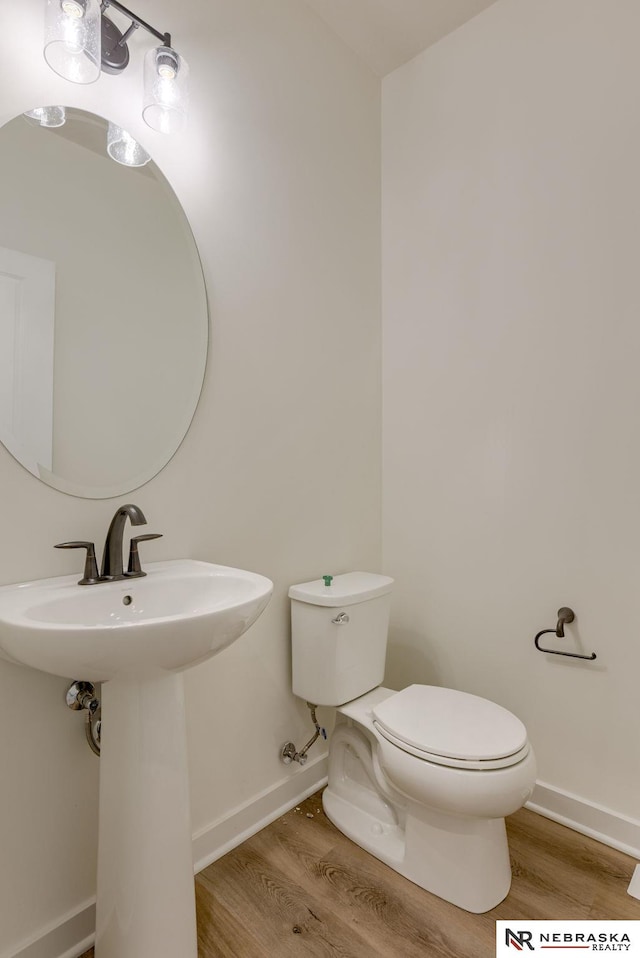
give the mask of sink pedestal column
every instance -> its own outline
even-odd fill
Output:
[[[102,700],[96,958],[197,958],[197,943],[183,684],[182,674],[160,672],[114,678],[102,686]]]

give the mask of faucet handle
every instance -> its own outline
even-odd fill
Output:
[[[54,548],[61,549],[66,549],[85,548],[87,551],[83,576],[78,582],[79,585],[85,585],[94,584],[100,581],[97,565],[94,543],[87,541],[72,541],[54,545]]]
[[[147,574],[141,568],[138,547],[139,542],[155,539],[162,537],[162,534],[144,534],[130,539],[130,549],[127,573],[127,577],[137,577],[144,576]]]

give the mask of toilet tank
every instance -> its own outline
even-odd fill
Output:
[[[352,572],[333,577],[329,585],[324,584],[328,577],[292,586],[288,592],[291,600],[293,693],[314,705],[338,706],[359,697],[382,683],[385,665],[391,593],[393,578],[365,572]]]

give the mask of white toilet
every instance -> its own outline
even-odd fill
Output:
[[[392,579],[381,575],[355,572],[291,586],[293,692],[313,705],[337,706],[336,726],[330,740],[328,785],[322,797],[326,815],[345,835],[405,877],[434,894],[470,912],[482,913],[496,906],[509,892],[511,873],[504,817],[520,808],[532,794],[537,768],[524,725],[512,713],[492,702],[470,694],[433,686],[413,685],[399,692],[380,687],[384,675]]]

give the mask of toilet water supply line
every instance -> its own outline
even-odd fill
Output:
[[[319,725],[316,716],[316,711],[317,706],[311,703],[306,702],[311,714],[311,719],[315,727],[315,733],[298,753],[294,742],[289,742],[284,745],[280,753],[283,763],[289,765],[293,760],[302,766],[306,764],[307,760],[307,753],[320,736],[326,740],[327,736],[326,730]]]
[[[87,742],[94,753],[99,756],[101,752],[101,715],[100,702],[95,693],[95,686],[90,682],[76,681],[68,689],[66,695],[66,703],[69,708],[75,711],[85,711],[85,731]],[[327,739],[326,730],[318,723],[316,715],[316,705],[306,702],[315,728],[314,734],[298,753],[294,743],[289,742],[284,745],[281,751],[281,759],[287,765],[294,761],[303,766],[307,763],[307,753],[319,738]]]

